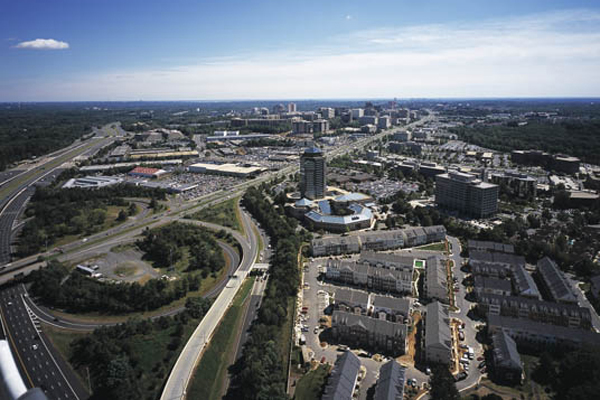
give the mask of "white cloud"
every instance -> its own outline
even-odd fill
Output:
[[[345,18],[347,20],[351,20],[352,19],[352,15],[346,15]]]
[[[423,97],[489,97],[600,96],[600,12],[567,11],[560,13],[553,13],[479,22],[395,27],[357,32],[321,42],[328,45],[314,46],[305,51],[283,50],[259,54],[250,53],[233,57],[203,60],[175,67],[132,70],[121,69],[103,73],[97,70],[86,76],[68,77],[52,82],[40,80],[10,92],[19,93],[23,100],[172,100],[195,99],[217,100],[234,99]]]
[[[54,39],[38,39],[40,38],[30,41],[25,41],[20,43],[15,46],[17,48],[27,49],[44,50],[61,50],[69,48],[69,44],[62,41],[58,41]]]

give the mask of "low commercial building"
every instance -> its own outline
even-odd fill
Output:
[[[68,188],[76,188],[93,189],[105,187],[114,185],[122,183],[123,181],[121,178],[108,176],[85,176],[87,177],[73,178],[69,179],[62,187],[63,189]]]
[[[424,325],[425,329],[424,338],[424,343],[425,357],[428,363],[433,363],[450,364],[452,357],[452,338],[450,326],[450,317],[447,307],[436,301],[427,305]]]
[[[405,373],[405,368],[401,366],[397,361],[391,360],[383,365],[380,369],[378,379],[375,386],[374,400],[404,400]]]
[[[554,170],[570,174],[578,173],[580,169],[580,161],[578,158],[564,155],[552,155],[539,150],[514,150],[511,154],[511,161],[517,164],[530,165],[538,165],[548,169]]]
[[[437,300],[444,303],[449,303],[449,289],[447,279],[447,269],[446,262],[438,257],[429,257],[426,262],[424,280],[424,294],[426,298]]]
[[[521,359],[517,349],[516,343],[510,336],[510,335],[501,330],[492,336],[493,344],[493,350],[492,354],[495,374],[497,378],[504,382],[519,383],[523,373],[523,369]]]
[[[452,171],[448,173],[437,175],[436,177],[435,200],[437,205],[442,208],[454,211],[477,218],[486,218],[492,216],[497,212],[498,206],[497,206],[499,190],[499,186],[478,180],[475,175]]]
[[[357,203],[353,203],[346,208],[354,213],[353,214],[347,215],[333,215],[314,210],[306,213],[304,217],[311,227],[311,229],[318,230],[322,229],[332,232],[345,232],[363,229],[370,228],[374,222],[375,218],[370,208]]]
[[[323,396],[320,398],[323,400],[352,400],[356,386],[361,365],[360,361],[356,355],[349,351],[347,351],[338,357],[326,385]]]
[[[397,131],[393,133],[392,138],[394,141],[401,142],[405,142],[411,140],[411,133],[408,131]]]
[[[586,329],[591,329],[591,313],[588,308],[580,307],[574,304],[568,304],[551,302],[535,299],[525,298],[517,296],[505,296],[493,294],[483,294],[478,297],[478,310],[483,315],[496,315],[530,320],[549,324]]]
[[[422,152],[422,145],[418,143],[410,141],[402,142],[395,142],[393,141],[388,143],[388,147],[389,151],[396,153],[402,153],[407,152],[416,155],[420,155]]]
[[[432,178],[438,175],[446,173],[446,169],[443,167],[435,163],[431,162],[421,162],[418,169],[418,172],[422,175],[426,177],[432,177]]]
[[[127,174],[134,177],[140,177],[144,178],[157,179],[166,175],[167,171],[160,169],[155,168],[143,167],[137,166]]]
[[[406,353],[407,325],[350,313],[339,311],[334,311],[332,319],[332,334],[335,339],[354,347],[367,348],[379,352],[394,356],[398,356]]]
[[[248,166],[233,164],[219,164],[197,163],[189,166],[187,171],[194,173],[200,173],[220,175],[239,177],[244,178],[257,175],[264,171],[264,168],[255,166]]]
[[[578,300],[572,286],[553,260],[547,257],[543,257],[537,264],[537,272],[543,285],[545,291],[552,299],[554,301],[561,303],[568,303],[577,304]]]
[[[512,171],[508,171],[503,173],[491,173],[491,182],[505,188],[513,195],[523,198],[531,197],[535,197],[537,193],[537,180],[525,174]]]

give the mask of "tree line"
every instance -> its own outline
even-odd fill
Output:
[[[51,260],[47,267],[32,272],[27,279],[31,282],[31,293],[41,300],[43,304],[63,309],[68,312],[97,312],[105,314],[124,314],[133,312],[154,310],[186,296],[189,291],[196,291],[200,288],[201,277],[189,275],[174,282],[168,282],[162,279],[152,279],[142,285],[136,282],[132,283],[117,283],[102,282],[70,269],[56,260]]]
[[[288,314],[288,307],[295,298],[300,282],[298,263],[298,254],[303,238],[296,230],[297,222],[285,216],[282,208],[275,208],[264,195],[264,188],[249,188],[241,202],[251,214],[259,221],[270,237],[274,251],[270,264],[269,272],[270,276],[258,317],[252,325],[252,334],[244,347],[241,359],[234,366],[232,384],[226,397],[230,399],[287,399],[285,383],[287,367],[284,363],[284,352],[288,351],[289,343],[282,343],[283,326],[293,315]]]
[[[190,298],[186,303],[185,311],[173,317],[163,317],[153,320],[132,319],[123,324],[96,329],[92,334],[72,341],[70,362],[77,370],[89,372],[92,394],[91,399],[135,400],[142,399],[154,400],[159,397],[165,380],[188,336],[185,332],[190,332],[204,316],[210,307],[210,300],[199,298]]]
[[[121,184],[92,190],[80,188],[61,189],[56,187],[37,187],[24,214],[27,219],[20,236],[18,250],[18,256],[25,256],[39,252],[46,246],[52,246],[58,239],[70,235],[88,235],[98,231],[104,226],[107,215],[106,210],[108,206],[131,207],[130,203],[124,200],[124,197],[166,199],[166,193],[163,189],[148,188],[131,185]],[[128,209],[133,213],[133,208]]]

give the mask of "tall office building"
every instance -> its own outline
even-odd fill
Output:
[[[326,193],[326,160],[321,150],[315,147],[311,147],[306,149],[300,159],[300,171],[301,175],[300,182],[300,187],[301,195],[309,199],[314,199],[323,198]]]
[[[494,215],[497,211],[497,205],[499,189],[498,185],[480,181],[475,175],[453,171],[436,176],[435,201],[439,207],[457,211],[463,214],[478,218],[485,218]]]
[[[291,113],[297,112],[297,107],[295,103],[290,102],[288,105],[288,112]]]

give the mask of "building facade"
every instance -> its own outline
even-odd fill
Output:
[[[300,159],[300,189],[302,197],[313,199],[323,198],[326,193],[326,160],[321,150],[317,148],[313,147],[305,150]]]
[[[497,211],[497,206],[499,190],[499,186],[481,181],[475,175],[452,171],[448,173],[442,174],[436,176],[435,200],[439,207],[451,210],[477,218],[486,218],[494,215]]]

